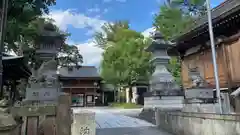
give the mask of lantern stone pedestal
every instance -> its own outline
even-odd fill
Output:
[[[36,47],[36,55],[38,59],[39,60],[34,63],[35,67],[33,68],[32,75],[29,80],[29,84],[26,90],[26,97],[24,101],[25,102],[46,104],[56,104],[60,93],[60,85],[58,79],[57,69],[58,63],[57,59],[57,54],[60,50],[61,47],[63,43],[62,35],[57,32],[56,33],[56,28],[50,23],[46,23],[41,31],[40,30],[41,34],[40,37],[35,41]]]
[[[161,33],[156,32],[153,37],[153,41],[151,45],[146,49],[147,51],[152,52],[153,56],[152,61],[155,67],[155,70],[150,80],[150,92],[145,93],[144,102],[144,108],[157,108],[166,110],[167,109],[181,110],[183,107],[184,96],[183,92],[177,83],[176,83],[174,78],[167,68],[169,63],[170,58],[167,53],[167,49],[173,45],[169,42],[164,40],[163,35],[162,37]]]

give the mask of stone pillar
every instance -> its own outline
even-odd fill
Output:
[[[75,112],[73,115],[73,123],[71,129],[71,135],[96,135],[96,129],[95,114],[94,112],[86,111],[81,110],[80,112]]]
[[[72,116],[71,105],[70,107],[71,103],[71,98],[69,94],[65,94],[65,93],[59,96],[57,108],[56,123],[56,134],[59,135],[71,135],[71,130]]]

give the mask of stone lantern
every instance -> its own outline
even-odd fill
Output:
[[[48,23],[44,25],[42,29],[41,27],[40,33],[40,37],[36,40],[36,55],[38,55],[39,56],[41,60],[49,60],[56,57],[57,53],[59,52],[61,47],[62,47],[63,41],[63,36],[57,32],[56,33],[56,28],[50,23]]]
[[[152,52],[152,62],[155,67],[155,71],[154,71],[150,80],[150,93],[146,94],[144,102],[144,106],[151,107],[161,107],[168,108],[177,107],[181,108],[183,104],[183,99],[184,95],[181,89],[177,83],[176,83],[174,78],[167,68],[169,63],[170,57],[169,55],[168,57],[167,50],[168,48],[173,46],[173,44],[168,41],[164,40],[163,36],[158,32],[156,32],[153,36],[153,41],[151,45],[145,50],[151,52]]]
[[[38,103],[43,103],[47,102],[54,103],[56,102],[60,91],[60,85],[58,79],[57,64],[58,66],[57,55],[61,48],[63,44],[63,35],[59,34],[59,33],[55,27],[55,26],[50,23],[46,23],[40,30],[40,34],[39,38],[37,38],[35,42],[36,54],[38,59],[36,63],[38,64],[33,69],[33,74],[30,79],[28,88],[26,90],[26,97],[25,101],[37,102]]]

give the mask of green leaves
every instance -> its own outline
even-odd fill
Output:
[[[154,25],[158,31],[160,31],[167,40],[171,39],[173,37],[177,36],[188,27],[189,23],[190,25],[192,20],[189,16],[184,16],[183,17],[182,12],[180,9],[174,8],[165,7],[161,7],[160,12],[159,14],[155,16],[154,21]]]
[[[117,36],[122,34],[115,34],[118,32],[129,28],[129,24],[128,21],[116,21],[116,22],[112,24],[113,23],[105,23],[102,27],[103,32],[96,32],[94,36],[95,41],[98,47],[103,48],[101,49],[106,49],[107,47],[113,45],[118,39],[119,41],[119,36]]]
[[[179,59],[176,57],[172,57],[170,61],[169,66],[170,71],[175,78],[175,80],[180,86],[181,82],[181,65]]]
[[[28,43],[33,41],[37,34],[38,30],[34,27],[30,26],[32,21],[38,20],[39,22],[39,17],[43,15],[44,13],[48,13],[49,12],[49,8],[48,7],[55,4],[55,0],[28,0],[9,0],[7,26],[6,34],[5,43],[7,43],[9,49],[13,49],[15,51],[20,48],[14,43],[19,42],[21,42]]]
[[[126,28],[117,28],[112,34],[110,39],[111,39],[112,44],[106,48],[103,54],[103,60],[101,64],[101,74],[104,80],[109,83],[113,84],[116,86],[130,86],[137,82],[141,80],[148,81],[148,79],[152,71],[152,66],[150,62],[151,54],[147,52],[144,50],[149,44],[149,40],[144,39],[143,35],[133,30]]]
[[[46,23],[51,23],[53,24],[53,20],[44,18],[41,15],[49,13],[49,6],[56,4],[56,0],[9,0],[8,16],[5,43],[8,49],[13,49],[13,51],[18,52],[19,50],[24,52],[24,55],[31,64],[29,65],[38,65],[41,63],[38,58],[35,54],[35,45],[39,38],[41,34],[41,30]],[[74,65],[72,64],[78,65],[82,63],[82,57],[77,47],[72,45],[69,45],[64,43],[63,46],[61,49],[61,55],[58,59],[61,66]],[[52,25],[55,27],[55,32],[60,34],[63,41],[64,42],[69,34],[62,31],[55,25]]]
[[[205,13],[206,10],[205,5],[205,0],[188,0],[189,3],[188,4],[184,3],[184,0],[173,0],[168,4],[171,6],[165,5],[161,6],[158,14],[154,17],[154,21],[153,25],[157,28],[157,30],[161,32],[166,39],[169,40],[177,37],[186,31],[194,25],[194,19]]]
[[[59,65],[62,66],[67,67],[73,65],[79,66],[83,61],[83,58],[79,51],[77,47],[73,45],[64,44],[62,48],[61,47],[61,52],[58,54],[60,54],[58,58],[59,62]]]

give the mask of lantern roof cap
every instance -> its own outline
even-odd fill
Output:
[[[173,43],[169,41],[164,39],[163,34],[162,36],[161,32],[155,31],[152,37],[153,41],[152,42],[149,46],[149,47],[146,48],[146,51],[153,52],[157,50],[167,50],[169,48],[174,46],[174,43]]]

